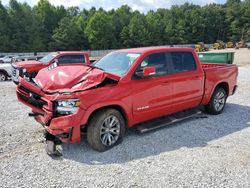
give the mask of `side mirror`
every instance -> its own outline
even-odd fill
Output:
[[[154,66],[151,66],[143,68],[143,76],[146,77],[152,76],[156,74],[156,68]]]
[[[136,76],[142,78],[144,78],[152,76],[156,74],[156,68],[153,66],[147,66],[149,67],[144,67],[142,71],[140,71],[136,72]]]

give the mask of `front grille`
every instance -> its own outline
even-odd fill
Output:
[[[46,101],[42,100],[40,95],[33,92],[22,86],[19,89],[19,90],[21,94],[19,94],[19,96],[23,101],[27,102],[32,105],[36,107],[41,108],[45,105],[49,105],[48,104]]]
[[[11,77],[12,75],[12,79],[14,82],[18,82],[18,78],[20,74],[20,70],[16,67],[12,65],[12,73]]]
[[[16,77],[16,69],[14,67],[12,70],[12,76],[15,77]]]

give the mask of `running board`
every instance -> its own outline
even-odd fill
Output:
[[[144,133],[157,129],[162,128],[166,126],[170,125],[174,123],[180,122],[185,120],[196,116],[199,117],[197,116],[203,113],[200,110],[196,109],[191,109],[181,112],[177,113],[167,116],[141,124],[137,126],[137,131],[141,132],[139,133]]]

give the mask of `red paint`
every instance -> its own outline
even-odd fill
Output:
[[[56,56],[50,61],[46,64],[42,63],[38,61],[27,61],[17,62],[16,65],[19,68],[26,69],[27,73],[31,74],[35,72],[37,72],[36,73],[42,69],[47,67],[51,65],[55,60],[64,55],[83,55],[85,58],[85,62],[86,64],[90,64],[89,56],[87,52],[73,51],[59,51],[61,52],[56,52]],[[67,65],[66,63],[64,66]]]
[[[201,105],[207,105],[216,86],[222,83],[228,87],[228,94],[232,95],[234,88],[237,84],[238,67],[234,65],[214,64],[205,64],[201,65],[197,55],[193,49],[185,48],[139,48],[135,49],[130,49],[118,50],[125,52],[137,52],[141,54],[130,68],[126,74],[121,77],[107,73],[101,70],[91,68],[87,66],[57,67],[51,71],[41,70],[35,79],[40,87],[28,82],[21,78],[19,79],[20,83],[17,88],[18,99],[23,103],[32,108],[33,112],[43,113],[34,119],[47,126],[44,127],[52,134],[57,135],[63,133],[68,133],[73,129],[71,139],[61,139],[65,142],[68,141],[73,142],[80,141],[80,127],[87,125],[90,116],[98,109],[109,106],[115,106],[120,108],[124,115],[129,128],[139,123],[183,110]],[[150,77],[143,79],[132,79],[132,78],[137,67],[147,55],[159,52],[174,52],[191,52],[195,60],[197,69],[195,71],[164,75],[165,76]],[[80,98],[81,104],[77,112],[74,114],[56,117],[53,116],[53,101],[71,98]],[[25,95],[22,87],[26,88],[41,96],[43,100],[48,103],[39,109],[21,99],[19,95]],[[101,85],[107,79],[113,81],[110,85]],[[144,74],[154,72],[153,68],[148,70]],[[63,96],[62,92],[66,92]]]

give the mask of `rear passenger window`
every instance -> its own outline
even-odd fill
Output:
[[[137,71],[142,71],[144,67],[150,66],[154,66],[156,69],[156,76],[163,75],[167,74],[167,65],[165,53],[154,53],[156,54],[152,54],[144,58],[144,59],[141,63],[139,67],[138,66]]]
[[[85,59],[84,55],[65,55],[58,58],[58,63],[61,64],[72,64],[81,63],[85,63]]]
[[[173,66],[175,73],[184,72],[192,71],[196,70],[196,63],[194,59],[193,54],[190,52],[171,52],[171,57]]]
[[[84,55],[72,55],[71,58],[71,63],[85,63],[85,60]]]

